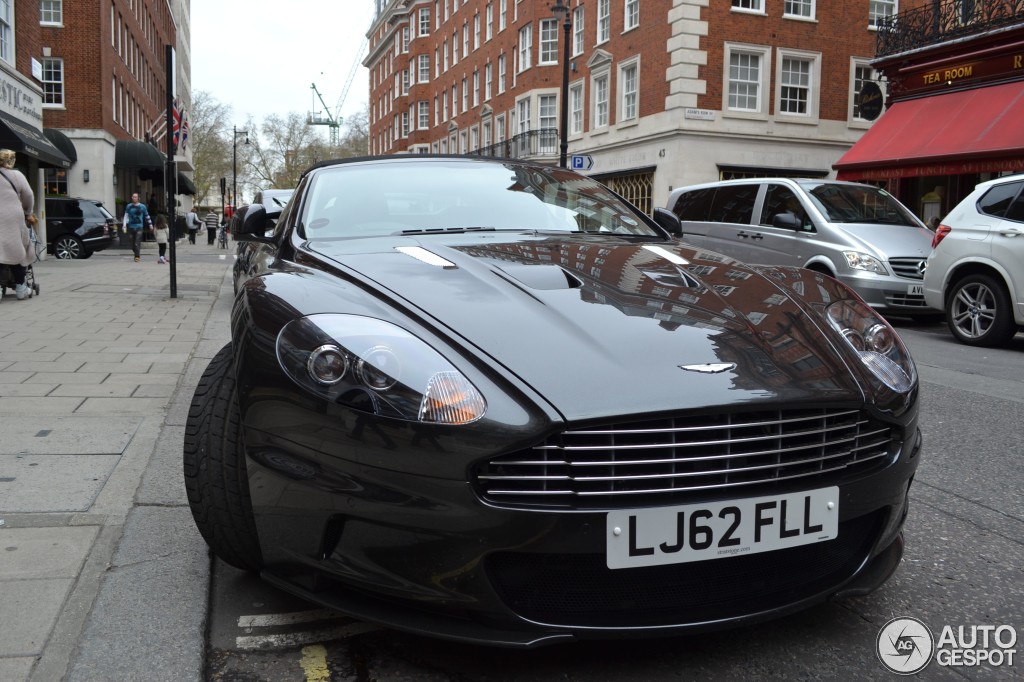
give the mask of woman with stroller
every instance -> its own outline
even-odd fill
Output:
[[[31,245],[27,224],[35,220],[33,212],[34,202],[34,194],[27,180],[22,173],[14,168],[16,153],[8,149],[0,149],[0,173],[6,182],[0,182],[0,266],[8,266],[11,271],[17,300],[22,300],[29,296],[30,290],[26,283],[26,269],[34,260],[35,255]]]

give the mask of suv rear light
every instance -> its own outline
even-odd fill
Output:
[[[940,224],[936,230],[931,245],[932,249],[936,248],[941,241],[943,240],[945,236],[951,232],[951,227],[943,224]]]

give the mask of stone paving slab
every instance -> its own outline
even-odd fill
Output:
[[[40,654],[53,627],[54,622],[63,605],[74,579],[55,579],[0,581],[0,623],[17,623],[17,627],[0,627],[0,657],[11,656],[34,656]]]
[[[85,457],[78,455],[0,455],[0,505],[0,512],[15,513],[87,511],[96,498],[121,455],[93,455]]]
[[[35,655],[30,657],[6,658],[0,658],[0,680],[12,682],[17,682],[29,679],[29,673],[36,659]]]
[[[39,397],[27,398],[0,397],[0,414],[5,416],[5,423],[11,416],[18,416],[48,414],[72,414],[84,402],[84,398]]]
[[[17,580],[63,578],[76,578],[98,533],[98,526],[78,526],[73,527],[31,528],[9,528],[0,530],[0,574],[7,580]]]
[[[0,441],[0,454],[60,455],[64,454],[71,455],[121,454],[142,421],[138,418],[106,418],[63,416],[51,417],[33,416],[4,422],[3,437]]]

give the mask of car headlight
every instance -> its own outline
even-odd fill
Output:
[[[916,368],[908,351],[892,327],[868,305],[857,299],[844,299],[831,304],[826,311],[826,317],[833,328],[837,330],[854,350],[871,373],[891,389],[899,393],[908,393],[917,382]]]
[[[339,314],[317,314],[291,321],[280,331],[276,346],[277,357],[285,373],[301,387],[324,399],[378,415],[429,423],[459,425],[471,423],[481,418],[487,409],[484,398],[468,379],[435,350],[405,330],[390,323],[367,317]]]
[[[843,253],[847,260],[848,266],[853,269],[868,271],[883,275],[888,274],[884,264],[878,259],[868,254],[854,251],[844,251]]]

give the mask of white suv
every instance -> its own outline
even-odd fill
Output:
[[[923,284],[925,300],[932,307],[944,309],[948,325],[955,338],[964,344],[990,346],[1006,344],[1024,324],[1024,174],[1016,174],[981,183],[942,220],[934,236]]]

